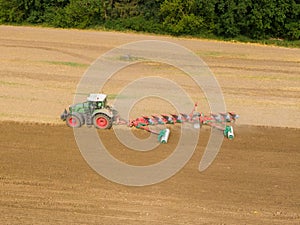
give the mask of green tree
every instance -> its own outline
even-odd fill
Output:
[[[300,38],[300,2],[298,1],[290,0],[289,3],[288,10],[285,15],[286,16],[283,28],[283,32],[282,36],[291,40],[299,40]]]
[[[102,11],[103,19],[105,20],[109,20],[111,18],[111,14],[113,6],[114,0],[103,0],[101,1],[102,5]]]
[[[161,4],[160,11],[160,15],[163,22],[164,29],[172,34],[178,35],[183,34],[199,34],[203,29],[204,25],[204,21],[202,17],[196,15],[195,12],[197,12],[196,5],[196,0],[190,0],[186,1],[182,0],[166,0]]]
[[[1,22],[13,22],[20,23],[22,22],[28,17],[30,10],[32,2],[33,1],[29,1],[23,0],[24,1],[12,0],[11,1],[5,0],[0,0],[0,14]]]
[[[215,30],[217,35],[222,36],[229,37],[233,37],[237,36],[240,32],[240,30],[236,20],[236,16],[237,6],[235,2],[235,0],[219,0],[216,5],[216,25]]]
[[[159,22],[159,12],[161,4],[165,1],[163,0],[145,0],[139,2],[139,9],[140,13],[146,20],[150,20],[154,22]]]
[[[100,24],[103,20],[101,6],[102,8],[102,4],[100,0],[71,0],[69,6],[68,4],[65,8],[65,14],[64,21],[67,27],[85,28],[94,25]]]
[[[58,11],[57,8],[62,8],[69,4],[69,0],[12,0],[0,0],[0,19],[1,23],[6,22],[21,23],[25,22],[34,23],[42,23],[46,21],[50,18],[56,18],[52,15],[56,15]],[[48,12],[52,12],[51,17],[50,15],[46,16]]]
[[[115,19],[122,19],[131,18],[139,15],[140,13],[138,4],[139,2],[139,0],[115,0],[114,3],[112,11],[112,17]]]
[[[65,7],[70,4],[70,2],[66,0],[45,0],[44,3],[44,7],[43,20],[45,24],[56,27],[66,27],[65,18]]]
[[[216,19],[215,6],[218,0],[196,0],[195,2],[195,4],[196,2],[195,13],[198,17],[203,18],[203,30],[209,34],[214,32],[216,25],[215,20],[216,22]]]
[[[281,38],[292,40],[298,40],[300,37],[300,5],[299,0],[142,0],[28,0],[0,0],[0,23],[15,23],[20,24],[24,22],[34,24],[44,24],[57,27],[71,27],[84,28],[92,26],[105,26],[109,28],[120,30],[129,29],[133,30],[178,35],[186,34],[191,35],[204,35],[212,33],[221,37],[229,37],[246,36],[254,39]]]

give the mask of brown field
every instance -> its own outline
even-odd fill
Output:
[[[299,150],[300,144],[300,49],[293,49],[268,46],[155,36],[126,33],[23,27],[0,26],[0,161],[0,224],[300,224],[300,154]],[[72,130],[59,120],[59,116],[63,109],[72,103],[78,82],[90,64],[107,51],[120,45],[135,41],[148,39],[170,41],[184,46],[200,56],[208,65],[216,77],[222,89],[227,108],[240,114],[241,118],[235,126],[236,136],[234,141],[224,140],[221,150],[213,164],[201,174],[197,169],[210,133],[209,128],[201,131],[199,143],[193,156],[183,169],[171,178],[161,183],[145,187],[129,187],[110,182],[93,171],[84,160],[76,144]],[[125,85],[137,77],[144,76],[159,75],[179,82],[204,111],[208,111],[207,104],[201,91],[194,87],[188,79],[179,79],[181,72],[169,66],[152,63],[140,63],[119,71],[105,86],[103,91],[113,97]],[[99,133],[113,155],[127,163],[148,165],[158,161],[170,154],[177,144],[178,134],[176,127],[171,131],[170,142],[157,150],[138,154],[122,146],[116,139],[112,130]],[[148,99],[133,108],[133,116],[160,110],[169,110],[169,106],[155,99]]]

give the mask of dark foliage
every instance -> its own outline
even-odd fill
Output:
[[[212,35],[222,38],[231,38],[242,37],[259,40],[260,39],[276,39],[299,40],[300,36],[300,4],[298,0],[143,0],[145,1],[137,0],[0,0],[0,23],[31,24],[43,24],[56,27],[70,27],[79,28],[100,27],[121,30],[130,29],[130,30],[177,35],[211,36]]]

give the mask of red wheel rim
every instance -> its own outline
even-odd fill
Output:
[[[103,128],[107,126],[108,122],[106,118],[102,117],[98,117],[100,118],[97,118],[96,122],[98,126]]]
[[[76,126],[77,122],[75,118],[74,117],[70,117],[68,121],[71,127],[72,126]]]
[[[76,126],[77,122],[75,118],[74,117],[70,117],[69,120],[70,127],[71,126],[73,127]]]

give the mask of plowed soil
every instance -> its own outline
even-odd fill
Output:
[[[23,27],[0,26],[0,224],[300,224],[300,121],[299,113],[300,99],[300,50],[267,46],[153,36],[124,33],[69,30]],[[91,169],[80,153],[72,130],[59,120],[59,116],[63,109],[72,103],[78,82],[86,69],[97,57],[116,46],[130,42],[145,39],[155,39],[175,42],[190,49],[201,57],[209,66],[218,80],[223,91],[227,108],[239,113],[241,118],[235,126],[236,137],[233,141],[225,140],[217,157],[210,167],[203,172],[198,172],[198,166],[209,137],[210,129],[201,129],[199,142],[191,159],[182,170],[164,182],[144,187],[132,187],[113,183],[101,176]],[[149,152],[137,153],[121,145],[115,137],[113,130],[98,131],[109,150],[116,158],[131,164],[150,165],[169,155],[178,143],[178,132],[174,126],[168,143],[165,148]],[[167,65],[139,64],[121,71],[105,88],[105,92],[113,97],[121,87],[140,74],[149,75],[154,71],[158,75],[178,73]],[[189,92],[194,100],[201,102],[202,98],[199,90],[194,90],[192,85],[185,80],[181,83]],[[144,105],[135,107],[135,114],[143,114]],[[154,111],[167,109],[160,102]],[[134,131],[137,136],[144,137],[143,131]],[[149,112],[153,109],[147,106]]]
[[[171,178],[161,183],[144,187],[129,187],[110,182],[93,171],[84,160],[77,147],[72,130],[64,126],[56,126],[2,122],[0,126],[0,141],[1,145],[0,158],[0,206],[2,224],[187,224],[296,224],[300,223],[299,202],[300,196],[299,189],[300,163],[299,143],[300,129],[236,126],[237,138],[233,141],[224,140],[221,150],[213,164],[205,171],[201,173],[197,169],[209,134],[209,129],[200,133],[200,141],[192,158],[182,170]],[[118,143],[112,143],[110,149],[114,152],[114,156],[128,162],[134,162],[134,154],[125,149],[118,150]],[[150,164],[159,159],[164,152],[159,151],[155,153],[139,153],[138,157],[145,164]],[[114,139],[114,134],[111,130],[102,132],[102,138],[109,140]],[[176,145],[176,137],[170,136],[168,147]]]

